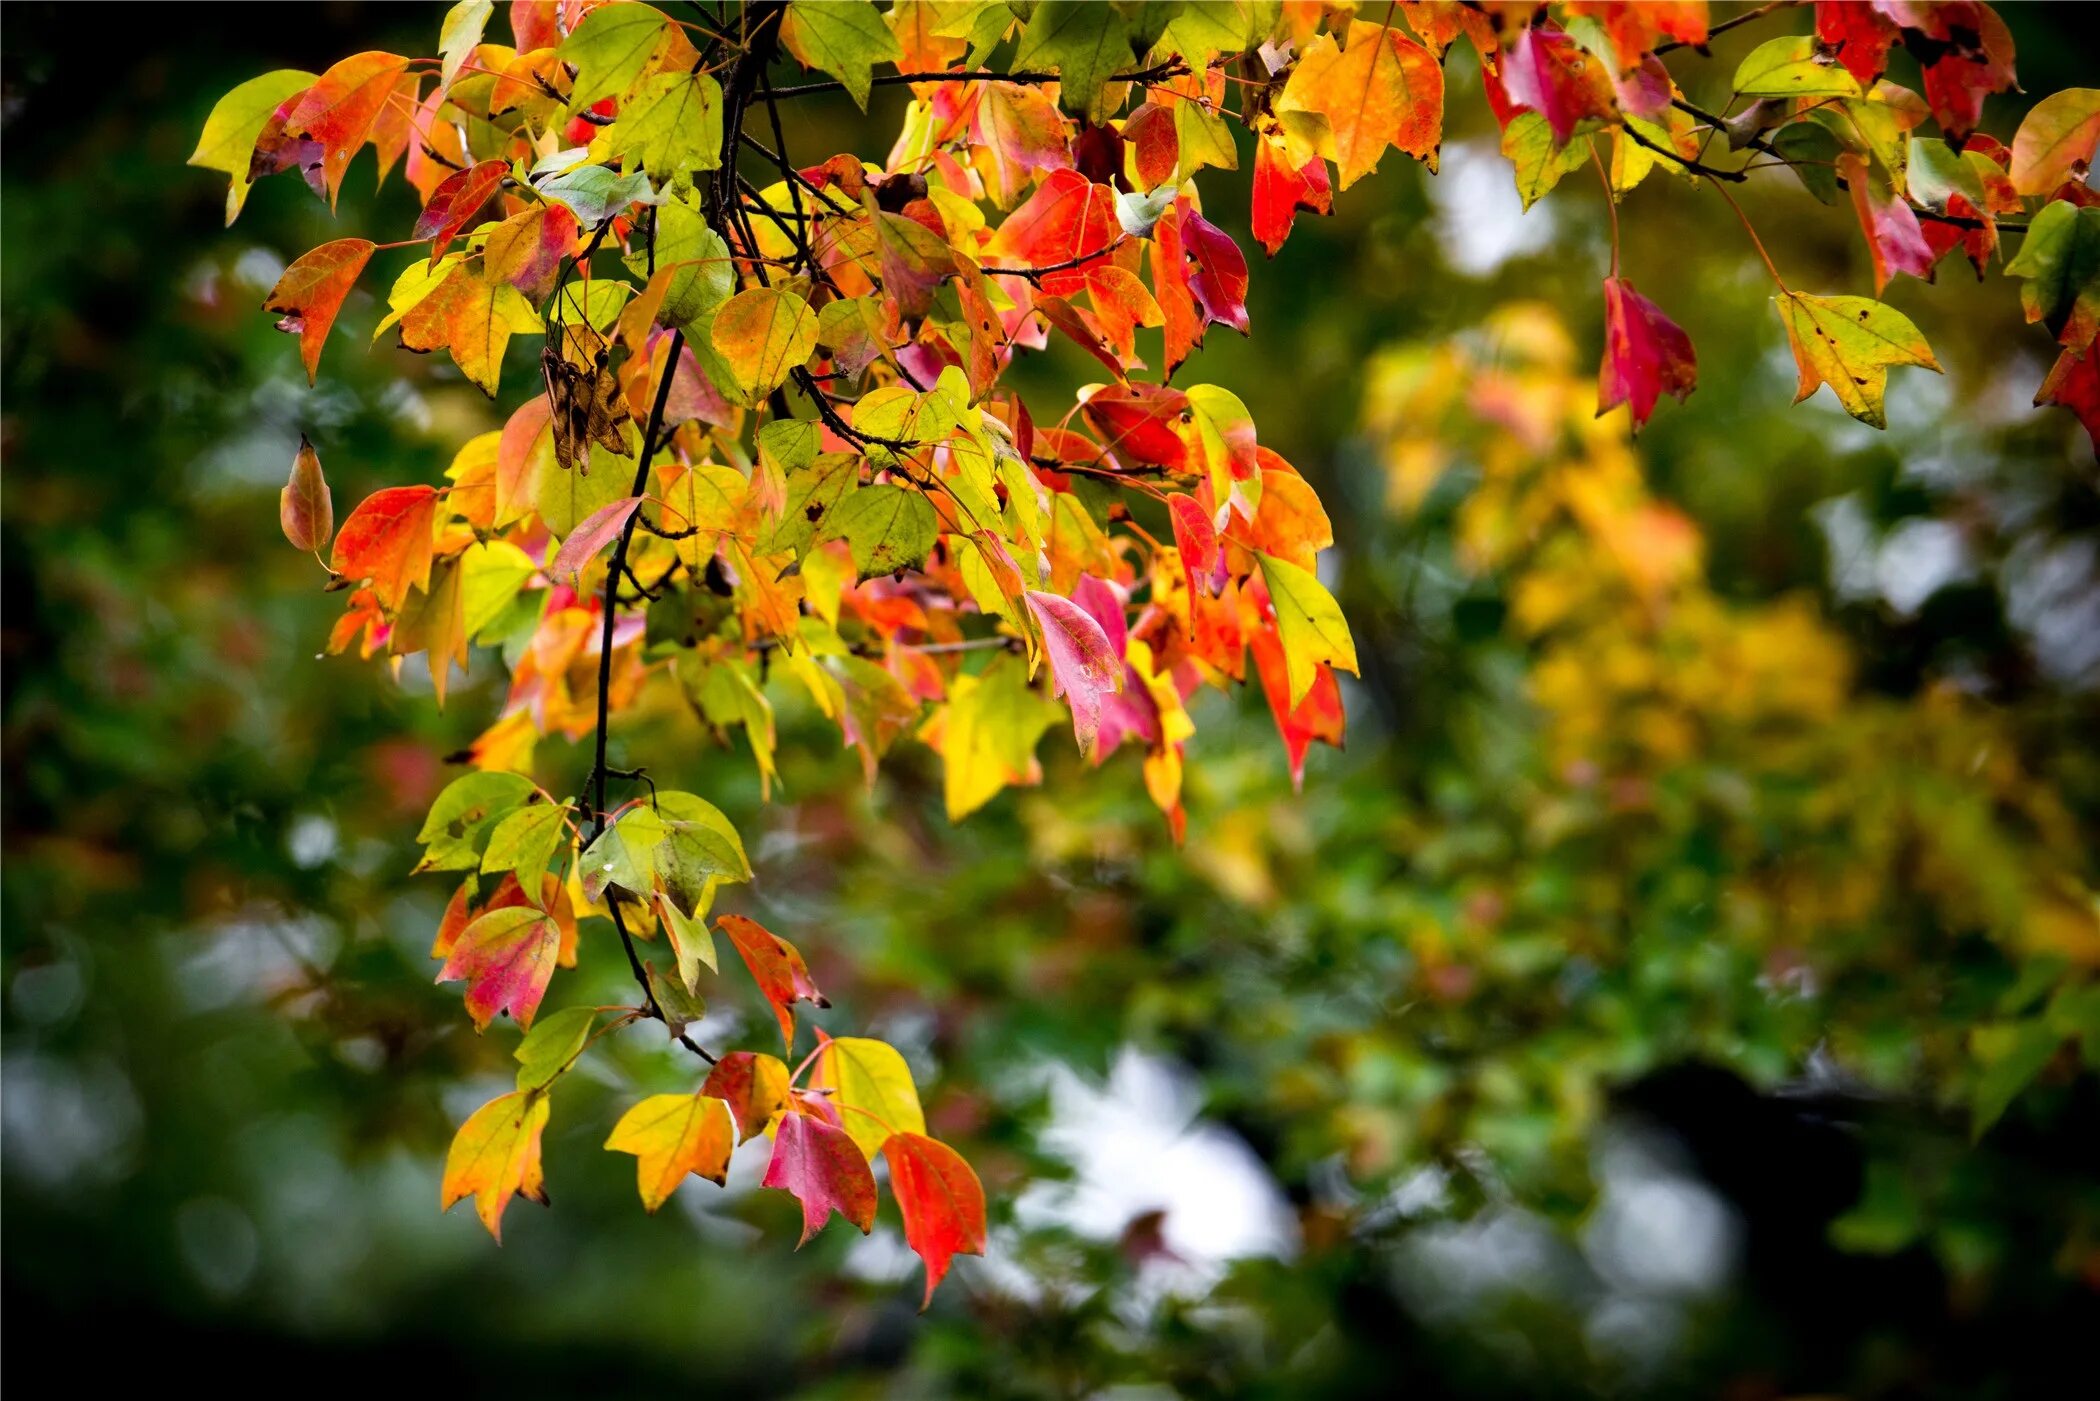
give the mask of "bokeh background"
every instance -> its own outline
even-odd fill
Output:
[[[742,908],[795,934],[846,1021],[896,1041],[993,1193],[994,1242],[925,1313],[894,1219],[791,1251],[793,1210],[743,1158],[727,1192],[693,1181],[653,1220],[602,1138],[621,1103],[691,1071],[639,1032],[563,1088],[546,1145],[554,1211],[515,1205],[499,1250],[467,1213],[436,1213],[438,1163],[455,1123],[508,1079],[509,1031],[475,1037],[425,955],[446,889],[407,878],[420,813],[502,693],[487,655],[441,714],[420,680],[319,653],[338,601],[277,534],[274,495],[302,430],[320,447],[342,510],[379,484],[436,479],[456,442],[499,421],[447,365],[367,342],[378,309],[354,298],[314,390],[258,305],[288,258],[341,231],[407,222],[412,195],[353,168],[338,220],[294,180],[265,181],[229,232],[220,177],[183,165],[215,97],[257,72],[433,43],[438,6],[13,5],[0,12],[4,341],[4,1293],[7,1377],[205,1378],[222,1387],[660,1396],[2027,1395],[2085,1369],[2100,1299],[2100,931],[2092,896],[2100,796],[2100,472],[2072,417],[2027,407],[2051,351],[2000,274],[1893,286],[1948,370],[1897,372],[1886,435],[1792,397],[1792,371],[1763,272],[1711,193],[1653,176],[1623,207],[1625,272],[1693,334],[1702,386],[1629,445],[1620,417],[1591,421],[1607,225],[1590,171],[1522,217],[1467,59],[1456,57],[1443,174],[1389,168],[1255,269],[1250,342],[1217,331],[1191,370],[1244,396],[1269,444],[1313,478],[1337,525],[1338,590],[1363,654],[1345,753],[1315,752],[1298,794],[1259,698],[1205,698],[1189,772],[1187,847],[1175,850],[1125,755],[1090,773],[1059,734],[1045,741],[1047,781],[951,828],[932,755],[906,744],[875,783],[781,692],[783,792],[761,805],[752,761],[677,713],[642,716],[620,745],[731,812],[760,873]],[[1744,201],[1794,286],[1863,293],[1871,279],[1855,225],[1772,173]],[[2029,95],[2094,81],[2100,60],[2076,7],[2006,5]],[[806,102],[788,132],[798,157],[885,150],[901,97],[889,90],[870,113]],[[591,939],[557,1001],[616,1001],[625,975],[617,951]],[[1689,94],[1717,102],[1745,40],[1672,61]],[[1044,394],[1067,394],[1086,369],[1057,353],[1023,371]],[[1244,186],[1221,176],[1210,208],[1245,243]],[[2009,138],[2029,96],[1992,99],[1985,128]],[[710,1041],[764,1034],[725,1009]]]

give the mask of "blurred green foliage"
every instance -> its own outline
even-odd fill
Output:
[[[1345,754],[1316,753],[1296,794],[1261,706],[1212,697],[1189,768],[1187,847],[1172,846],[1128,759],[1091,773],[1053,739],[1046,781],[951,829],[931,757],[906,745],[872,788],[780,687],[782,795],[762,806],[749,754],[718,750],[689,715],[642,716],[618,745],[722,804],[751,842],[755,914],[794,929],[840,1009],[913,1057],[936,1131],[964,1142],[994,1195],[995,1247],[920,1319],[894,1224],[789,1253],[786,1199],[690,1184],[658,1220],[635,1208],[629,1160],[599,1150],[618,1107],[691,1071],[640,1032],[556,1106],[547,1166],[557,1211],[516,1208],[500,1252],[467,1215],[436,1216],[436,1163],[453,1125],[505,1078],[512,1033],[475,1038],[425,956],[444,888],[406,879],[419,813],[500,693],[487,659],[441,715],[417,680],[316,653],[339,602],[277,537],[272,498],[301,430],[318,443],[343,506],[379,484],[432,477],[491,410],[446,367],[364,342],[378,313],[355,299],[316,391],[257,306],[286,259],[339,227],[296,181],[265,181],[229,234],[216,180],[181,164],[214,97],[254,72],[419,39],[422,11],[330,4],[270,27],[192,6],[112,12],[11,5],[5,13],[5,994],[6,1298],[15,1376],[91,1347],[100,1376],[138,1369],[553,1394],[1097,1395],[1595,1394],[2025,1395],[2078,1352],[2100,1288],[2092,851],[2100,800],[2100,523],[2092,458],[2070,417],[2024,407],[2047,353],[2000,286],[1894,286],[1949,371],[1898,376],[1890,434],[1864,431],[1824,400],[1797,408],[1766,283],[1719,202],[1654,179],[1625,205],[1625,268],[1698,342],[1702,388],[1627,447],[1617,417],[1584,428],[1606,236],[1600,203],[1575,179],[1520,224],[1475,93],[1457,93],[1443,176],[1384,175],[1254,273],[1252,341],[1215,337],[1201,358],[1328,501],[1346,563],[1340,589],[1366,662]],[[1745,207],[1799,285],[1858,291],[1868,276],[1856,229],[1773,176],[1748,188]],[[2079,82],[2075,15],[2010,7],[2030,91]],[[872,147],[903,99],[884,93],[870,118],[814,103],[788,132],[798,152]],[[566,1001],[620,999],[619,953],[590,933]],[[1086,369],[1049,355],[1022,373],[1066,387]],[[340,226],[370,224],[359,166]],[[2004,99],[1985,125],[2009,133],[2025,99]]]

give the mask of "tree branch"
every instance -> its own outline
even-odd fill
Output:
[[[1039,84],[1059,81],[1059,75],[1053,72],[1022,71],[1009,73],[984,70],[945,70],[873,76],[870,82],[874,87],[921,83],[954,83],[978,81],[1000,81],[1024,84]],[[1153,83],[1188,72],[1185,62],[1179,56],[1148,68],[1114,75],[1108,82]],[[784,99],[844,90],[844,84],[833,79],[771,90],[773,97]]]

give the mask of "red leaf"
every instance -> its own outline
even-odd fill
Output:
[[[1556,146],[1567,144],[1581,120],[1613,116],[1614,108],[1610,76],[1603,66],[1564,33],[1549,25],[1536,25],[1526,29],[1504,56],[1502,80],[1507,96],[1519,106],[1530,109],[1545,118],[1553,132]]]
[[[1815,7],[1815,35],[1825,46],[1835,49],[1840,62],[1863,87],[1870,85],[1886,70],[1888,51],[1900,35],[1897,25],[1872,5],[1853,0],[1819,0]]]
[[[1661,393],[1669,393],[1682,402],[1696,388],[1697,370],[1695,352],[1685,332],[1622,278],[1605,279],[1606,347],[1599,378],[1599,415],[1623,403],[1630,403],[1633,429],[1637,430],[1647,422]]]
[[[1913,208],[1885,183],[1873,177],[1864,157],[1849,153],[1840,156],[1837,163],[1838,175],[1847,181],[1852,200],[1871,254],[1877,297],[1897,272],[1929,281],[1937,254],[1926,238]]]
[[[1103,251],[1119,236],[1113,189],[1090,182],[1075,170],[1059,169],[1051,171],[1029,198],[1006,219],[993,238],[988,250],[995,258],[1012,260],[1009,265],[1043,267],[1067,263]],[[1086,287],[1084,267],[1050,273],[1041,278],[1041,289],[1050,295],[1071,297]]]
[[[1150,260],[1156,296],[1163,312],[1166,370],[1170,375],[1202,340],[1204,327],[1190,283],[1188,261],[1180,229],[1179,209],[1169,209],[1153,227]]]
[[[1253,633],[1248,641],[1266,698],[1285,747],[1294,787],[1301,788],[1306,755],[1312,742],[1319,741],[1339,749],[1344,745],[1345,719],[1338,681],[1330,664],[1317,664],[1313,684],[1295,708],[1289,702],[1288,668],[1281,643],[1273,630],[1263,629]]]
[[[793,945],[753,921],[740,915],[722,915],[716,925],[729,938],[750,971],[761,992],[773,1006],[787,1046],[792,1047],[794,1035],[793,1003],[804,999],[821,1008],[831,1005],[811,979],[800,953]]]
[[[907,1245],[926,1262],[927,1284],[922,1310],[930,1302],[956,1254],[983,1255],[987,1235],[985,1194],[976,1173],[955,1150],[925,1135],[899,1132],[888,1137],[882,1150],[889,1165],[891,1187],[902,1214]]]
[[[1178,472],[1189,472],[1190,449],[1182,431],[1192,415],[1186,394],[1165,386],[1138,383],[1104,388],[1087,399],[1081,415],[1124,467],[1159,467]]]
[[[1256,141],[1252,194],[1252,233],[1270,258],[1275,255],[1289,236],[1298,209],[1324,215],[1331,213],[1332,193],[1324,161],[1316,157],[1295,171],[1289,164],[1284,143],[1263,138]]]
[[[519,53],[558,46],[563,38],[558,26],[559,0],[512,0],[509,9],[509,18]]]
[[[1151,190],[1172,180],[1177,170],[1179,157],[1178,136],[1172,112],[1163,105],[1147,101],[1123,124],[1122,137],[1131,150],[1140,190]]]
[[[581,571],[626,528],[629,519],[641,505],[642,497],[633,497],[607,504],[578,524],[564,541],[549,569],[549,576],[557,582],[566,582],[579,587]]]
[[[286,486],[280,492],[280,522],[286,538],[296,549],[316,552],[327,541],[333,530],[332,496],[316,452],[303,434]]]
[[[450,242],[499,189],[509,170],[508,162],[490,159],[453,174],[437,187],[415,225],[413,238],[433,240],[429,261],[434,266]]]
[[[1209,515],[1193,497],[1177,493],[1167,498],[1173,535],[1184,565],[1192,581],[1214,574],[1218,563],[1218,543],[1216,531]]]
[[[1194,265],[1189,285],[1208,322],[1228,324],[1244,335],[1250,330],[1245,301],[1249,276],[1244,256],[1229,236],[1192,209],[1183,209],[1179,227]]]
[[[384,489],[367,498],[354,510],[337,535],[329,566],[334,572],[352,580],[369,580],[377,599],[391,611],[399,608],[411,586],[427,588],[433,552],[433,531],[437,498],[435,489],[425,484]]]
[[[464,1003],[478,1030],[484,1030],[497,1013],[507,1008],[521,1028],[529,1028],[556,964],[562,937],[555,916],[533,905],[522,904],[487,910],[460,933],[450,955],[437,976],[439,982],[466,979],[469,983]]]
[[[825,1225],[834,1210],[865,1234],[871,1230],[876,1207],[876,1188],[869,1162],[845,1131],[805,1113],[788,1113],[776,1127],[774,1151],[761,1185],[788,1191],[801,1202],[805,1223],[798,1247]]]
[[[311,383],[315,382],[323,344],[341,307],[377,245],[356,237],[327,242],[304,254],[285,270],[262,308],[284,316],[277,329],[300,336],[300,353]]]
[[[2100,371],[2090,351],[2083,353],[2067,349],[2061,353],[2037,394],[2034,404],[2062,406],[2076,414],[2085,427],[2095,448],[2096,454],[2100,454]]]
[[[1027,603],[1042,629],[1052,673],[1054,695],[1068,698],[1081,754],[1091,758],[1099,728],[1102,697],[1120,689],[1123,667],[1098,622],[1069,598],[1030,589],[1026,594]]]

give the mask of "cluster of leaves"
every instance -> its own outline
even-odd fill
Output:
[[[338,238],[296,260],[268,300],[314,377],[336,314],[376,252],[413,245],[380,325],[496,397],[513,337],[543,335],[540,381],[502,426],[463,445],[446,480],[377,491],[337,531],[317,456],[303,448],[282,501],[285,533],[351,593],[330,650],[426,659],[439,700],[474,643],[501,650],[510,697],[424,825],[425,870],[464,873],[433,950],[480,1027],[505,1010],[527,1031],[518,1086],[463,1126],[446,1173],[446,1203],[472,1194],[492,1232],[512,1194],[539,1195],[538,1141],[553,1084],[597,1034],[652,1017],[713,1066],[696,1096],[650,1099],[623,1119],[607,1146],[637,1153],[648,1206],[689,1173],[721,1178],[735,1131],[774,1137],[767,1183],[795,1193],[812,1230],[835,1209],[867,1230],[879,1153],[931,1280],[983,1239],[983,1195],[963,1160],[931,1139],[896,1052],[855,1038],[823,1039],[801,1066],[691,1041],[715,895],[752,874],[736,830],[704,799],[671,791],[610,803],[609,721],[660,688],[681,695],[719,732],[740,729],[770,784],[776,663],[873,768],[892,743],[913,735],[941,754],[951,818],[1038,777],[1037,744],[1065,712],[1090,760],[1138,748],[1149,793],[1177,834],[1195,690],[1259,680],[1297,774],[1311,742],[1341,743],[1339,670],[1357,670],[1351,634],[1317,567],[1333,536],[1319,500],[1226,387],[1172,382],[1215,324],[1248,332],[1246,256],[1203,209],[1196,177],[1241,160],[1231,117],[1252,133],[1254,236],[1269,252],[1395,149],[1435,167],[1448,50],[1468,39],[1527,202],[1591,159],[1616,198],[1658,166],[1722,193],[1761,162],[1791,165],[1813,195],[1849,188],[1882,271],[1922,275],[1958,242],[1983,266],[2009,213],[2033,213],[2017,260],[2030,314],[2064,339],[2057,398],[2076,403],[2091,339],[2092,248],[2082,175],[2100,133],[2100,93],[2081,89],[2045,101],[2007,149],[1973,133],[1982,96],[2012,85],[2009,44],[1983,4],[1818,5],[1817,33],[1762,44],[1735,75],[1747,112],[1727,119],[1684,104],[1659,55],[1707,40],[1704,4],[1397,4],[1414,37],[1341,6],[1258,3],[1115,4],[796,0],[680,19],[642,3],[513,3],[510,46],[485,39],[491,0],[462,0],[445,16],[435,58],[364,52],[317,75],[280,71],[240,86],[214,110],[194,160],[230,174],[229,219],[261,175],[295,170],[332,202],[357,151],[373,146],[381,179],[398,163],[424,206],[404,244]],[[1808,296],[1780,287],[1805,395],[1826,381],[1853,415],[1877,424],[1890,365],[1938,366],[1907,318],[1867,298]],[[1689,339],[1613,267],[1598,408],[1630,403],[1634,425],[1697,377]],[[785,148],[781,102],[839,89],[864,106],[875,83],[912,86],[903,128],[881,167],[848,153],[804,166]],[[639,1007],[532,1016],[586,915],[614,924],[643,998]],[[792,945],[733,914],[720,919],[793,1043],[795,1000],[821,1001]],[[1054,416],[1027,405],[1004,372],[1055,335],[1109,373]],[[584,792],[559,800],[530,779],[539,739],[594,740]],[[1894,42],[1929,55],[1925,100],[1877,78]],[[776,87],[779,49],[828,80]],[[1750,160],[1724,170],[1701,155],[1721,133]],[[676,969],[648,967],[635,942],[662,935]],[[1912,136],[1929,111],[1946,139]]]

